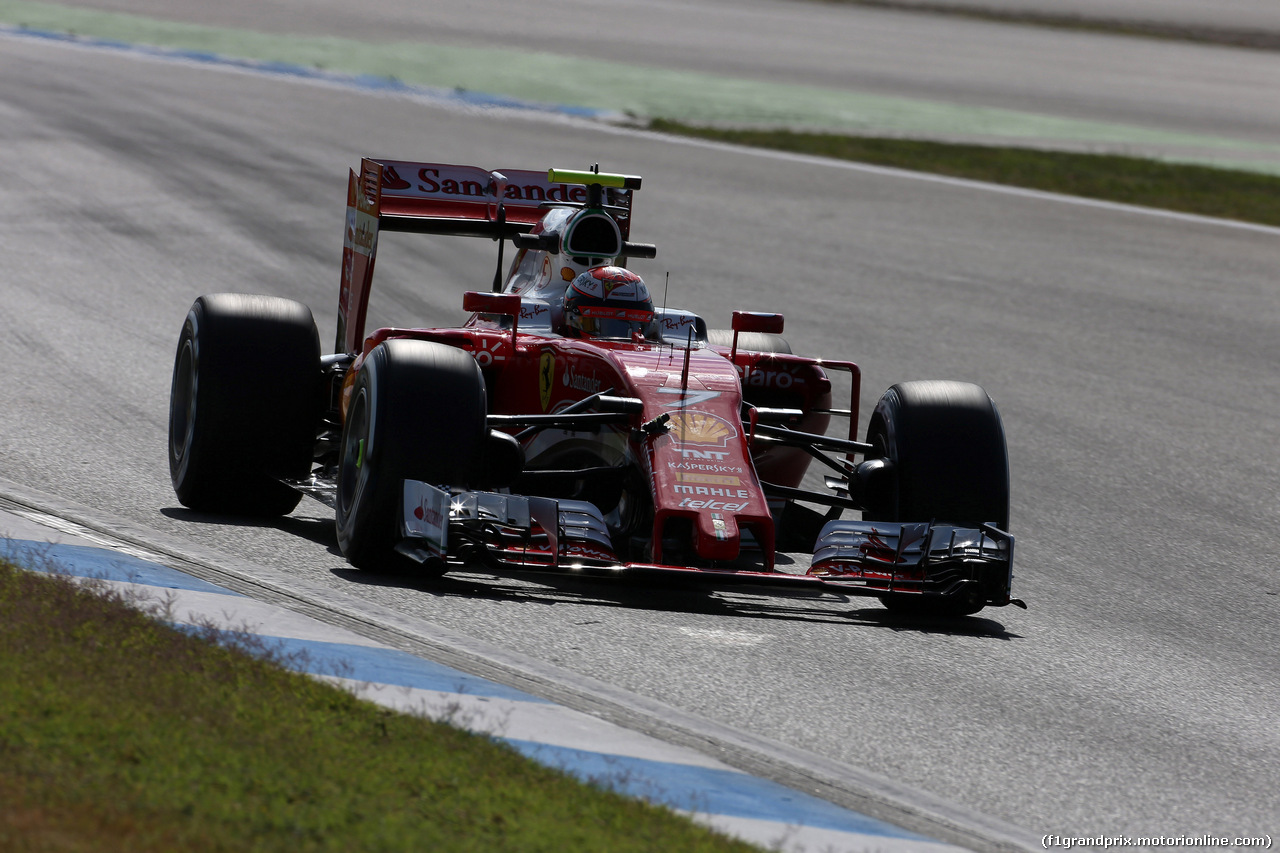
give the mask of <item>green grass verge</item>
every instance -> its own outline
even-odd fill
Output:
[[[1136,157],[1045,151],[1031,149],[773,130],[756,130],[698,127],[657,118],[648,124],[652,130],[749,146],[836,158],[1176,211],[1280,226],[1280,177],[1204,166],[1174,164]]]
[[[589,785],[525,759],[509,747],[440,722],[390,712],[306,676],[286,671],[279,663],[242,647],[172,629],[106,590],[86,591],[79,582],[24,571],[0,560],[0,849],[7,851],[378,851],[753,850],[666,810]]]
[[[1262,30],[1221,27],[1203,24],[1184,24],[1128,18],[1093,17],[1070,13],[1068,4],[1062,4],[1068,11],[1060,13],[1023,9],[1004,9],[976,4],[970,6],[914,0],[828,0],[826,2],[935,16],[946,16],[1011,24],[1127,36],[1131,36],[1268,50],[1280,50],[1280,33]]]

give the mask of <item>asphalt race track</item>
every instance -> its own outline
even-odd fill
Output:
[[[1032,835],[1274,835],[1280,810],[1280,569],[1276,562],[1280,508],[1280,231],[1106,206],[822,162],[698,145],[562,120],[466,111],[352,90],[0,36],[0,405],[0,478],[205,549],[238,556],[706,717],[868,770],[1025,829]],[[172,351],[187,307],[200,292],[239,290],[289,296],[313,306],[325,344],[332,340],[347,168],[365,154],[513,168],[589,167],[643,174],[633,237],[659,244],[659,258],[633,265],[653,283],[670,271],[670,301],[727,327],[731,309],[783,310],[794,350],[861,363],[864,413],[888,384],[912,378],[956,378],[984,384],[1003,413],[1013,468],[1016,593],[1030,604],[951,623],[901,621],[871,601],[813,601],[516,582],[463,573],[418,586],[351,571],[337,553],[329,511],[308,499],[291,517],[267,526],[191,514],[175,503],[164,458]],[[462,290],[488,286],[496,253],[489,241],[386,235],[381,250],[373,322],[457,323]]]

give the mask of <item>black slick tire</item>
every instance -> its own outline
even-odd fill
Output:
[[[276,517],[293,511],[302,495],[279,480],[305,477],[310,471],[319,416],[321,382],[319,336],[310,310],[300,303],[275,297],[225,293],[200,296],[191,307],[180,334],[171,387],[168,442],[171,479],[180,503],[192,509],[204,512]]]
[[[899,383],[884,393],[870,419],[866,438],[889,463],[888,472],[876,494],[870,496],[863,520],[902,522],[939,522],[974,528],[989,522],[1007,532],[1009,521],[1009,466],[1004,429],[998,411],[985,389],[969,383],[936,380]],[[972,601],[938,602],[912,595],[881,597],[889,609],[952,615],[977,612],[984,604]]]
[[[394,551],[400,536],[400,518],[404,479],[414,479],[440,486],[466,487],[484,476],[487,440],[485,384],[478,365],[466,352],[440,343],[408,339],[391,339],[375,347],[363,362],[354,383],[345,418],[339,467],[335,520],[339,546],[347,560],[357,568],[378,571],[403,571],[409,561]]]

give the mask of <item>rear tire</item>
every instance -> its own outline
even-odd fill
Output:
[[[440,343],[407,339],[390,339],[371,350],[355,380],[345,419],[339,465],[335,520],[339,545],[348,562],[360,569],[389,571],[408,568],[411,561],[394,551],[400,535],[403,480],[414,479],[440,486],[469,486],[485,476],[485,452],[488,439],[485,383],[476,361],[466,352]]]
[[[869,422],[866,440],[889,462],[887,474],[876,494],[870,496],[863,520],[901,522],[936,522],[976,528],[987,522],[1007,531],[1009,522],[1009,468],[1005,435],[999,413],[987,393],[975,384],[947,381],[918,381],[897,384],[884,393]],[[941,615],[959,615],[977,612],[985,603],[971,599],[939,601],[914,595],[886,595],[881,599],[890,610]]]
[[[792,354],[792,350],[786,339],[782,335],[756,332],[739,332],[738,337],[738,350],[746,352],[757,352],[781,354]],[[712,345],[727,347],[732,347],[734,332],[730,329],[710,329],[707,334],[707,342]]]
[[[319,337],[311,312],[304,304],[274,297],[236,294],[212,294],[199,297],[189,311],[179,339],[172,380],[169,421],[169,462],[174,489],[181,504],[198,511],[274,517],[292,512],[302,495],[279,480],[305,477],[310,471],[320,411],[321,378]]]

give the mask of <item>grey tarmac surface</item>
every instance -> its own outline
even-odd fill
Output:
[[[667,703],[900,781],[1042,835],[1274,834],[1277,814],[1280,577],[1276,568],[1280,425],[1279,234],[757,153],[699,146],[553,121],[451,112],[412,101],[6,39],[0,48],[0,235],[0,358],[9,367],[0,386],[0,465],[6,478],[204,547],[242,557]],[[910,378],[957,378],[983,383],[1001,406],[1011,446],[1019,593],[1033,609],[990,611],[958,624],[902,622],[874,604],[675,594],[597,585],[544,585],[459,574],[431,587],[352,572],[337,555],[328,510],[308,501],[290,518],[266,526],[192,515],[175,505],[164,462],[170,362],[185,309],[199,292],[244,290],[290,296],[314,307],[325,342],[332,337],[346,171],[365,152],[500,167],[589,164],[645,175],[634,235],[660,244],[660,258],[636,266],[653,281],[672,271],[671,300],[727,326],[730,309],[784,310],[795,350],[861,362],[867,408],[886,385]],[[404,239],[382,245],[376,321],[458,322],[461,291],[488,285],[495,250],[483,240]]]

